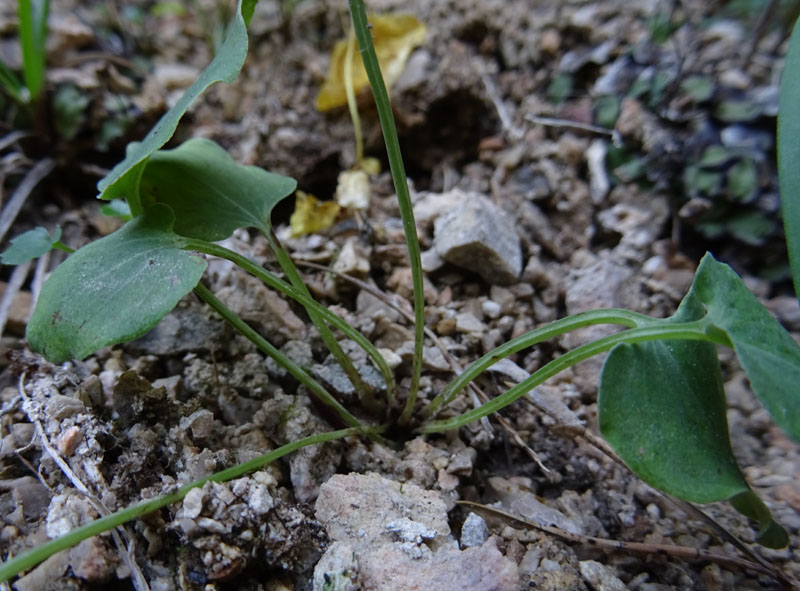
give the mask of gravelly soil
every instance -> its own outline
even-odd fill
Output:
[[[380,1],[368,3],[373,12],[408,11],[428,25],[427,42],[413,53],[392,94],[423,251],[432,252],[436,220],[474,193],[482,195],[520,238],[523,271],[509,283],[492,285],[481,270],[426,260],[426,322],[461,367],[506,340],[566,314],[598,307],[623,307],[657,316],[670,315],[688,288],[699,254],[708,249],[732,264],[797,339],[800,317],[781,273],[786,263],[778,224],[774,153],[775,95],[786,46],[779,26],[759,36],[750,23],[704,3],[678,2],[669,11],[658,2]],[[434,532],[395,524],[396,543],[405,543],[431,588],[451,589],[464,564],[443,559],[430,571],[429,554],[459,539],[468,511],[455,501],[469,500],[547,520],[570,532],[620,541],[674,544],[736,556],[736,546],[690,510],[651,489],[609,456],[596,436],[596,395],[601,359],[568,370],[496,417],[443,436],[418,437],[397,433],[398,449],[354,438],[305,449],[231,484],[210,484],[180,502],[53,557],[14,584],[16,589],[298,589],[414,588],[416,579],[375,575],[365,550],[336,529],[368,530],[386,516],[362,506],[358,522],[339,523],[315,503],[322,488],[343,485],[334,474],[371,473],[415,487],[407,518],[432,490],[441,512],[414,519]],[[24,309],[11,323],[2,344],[12,357],[1,373],[0,548],[5,559],[100,515],[166,492],[296,439],[337,427],[293,379],[190,295],[147,337],[57,368],[23,350]],[[278,3],[261,0],[251,27],[250,57],[237,83],[213,88],[192,111],[178,135],[209,137],[227,148],[237,160],[296,177],[301,190],[332,198],[339,172],[354,164],[352,125],[345,109],[319,114],[313,106],[334,41],[344,36],[345,3],[305,0],[285,14]],[[775,577],[709,561],[601,548],[569,541],[485,514],[493,538],[476,542],[494,579],[478,579],[471,589],[562,589],[779,589]],[[108,75],[129,80],[128,99],[139,121],[111,145],[112,153],[142,130],[207,61],[214,27],[193,15],[156,15],[141,3],[141,20],[127,21],[134,13],[65,5],[52,10],[85,28],[53,34],[67,57],[96,50],[146,58],[145,72],[63,63],[67,75],[99,80],[94,97],[108,93]],[[732,444],[748,479],[792,537],[785,550],[753,550],[789,577],[799,578],[800,449],[771,423],[730,353],[722,350]],[[325,265],[377,288],[404,311],[410,309],[410,276],[390,178],[384,173],[372,178],[372,204],[359,220],[347,220],[320,234],[293,239],[285,227],[292,206],[276,212],[277,231],[297,260]],[[221,261],[210,261],[208,284],[222,300],[351,406],[358,403],[303,311]],[[401,392],[408,384],[412,327],[402,313],[342,276],[300,266],[313,294],[371,339],[394,361]],[[58,169],[19,217],[18,230],[58,219],[72,245],[114,230],[90,202],[90,178]],[[686,172],[710,146],[731,147],[734,161],[755,161],[758,181],[747,198],[736,201],[729,177],[713,191],[697,189]],[[600,334],[594,329],[515,355],[513,369],[485,374],[477,383],[490,397],[564,351]],[[456,371],[434,341],[428,340],[421,392],[422,404],[439,392]],[[264,239],[241,230],[226,244],[271,269],[278,269]],[[726,504],[702,509],[745,544],[756,537],[751,526]],[[384,158],[374,107],[365,95],[360,100],[367,154]],[[76,152],[80,164],[111,165],[91,147],[96,121],[88,118]],[[613,131],[598,127],[600,97],[611,96],[619,107]],[[348,576],[329,587],[344,545],[360,556]],[[700,100],[680,85],[693,75],[709,82],[713,92]],[[357,482],[391,497],[394,486],[372,477]],[[681,24],[663,42],[655,38],[659,19]],[[446,413],[462,412],[476,403],[465,394]],[[353,360],[371,376],[364,354],[353,348]],[[730,115],[730,101],[746,107],[746,115]],[[27,392],[20,398],[17,379],[24,372]],[[757,227],[730,222],[746,215]],[[62,456],[72,475],[55,464]],[[393,553],[379,559],[388,570]]]

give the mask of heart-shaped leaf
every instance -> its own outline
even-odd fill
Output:
[[[46,229],[42,227],[37,227],[22,234],[12,239],[9,247],[0,256],[0,261],[6,265],[19,265],[37,258],[41,256],[52,249],[54,244],[60,240],[61,232],[61,228],[57,226],[52,235],[48,233]]]
[[[716,349],[712,343],[687,340],[668,340],[619,345],[612,349],[604,365],[598,398],[598,413],[601,432],[630,468],[652,486],[686,500],[703,503],[730,499],[736,509],[759,522],[759,542],[770,547],[783,547],[789,542],[787,532],[773,520],[767,508],[750,489],[735,461],[730,445],[726,415],[726,404]],[[797,420],[797,386],[800,382],[800,348],[750,292],[731,269],[707,254],[698,268],[692,287],[674,316],[663,321],[669,323],[708,319],[710,331],[716,331],[733,345],[755,391],[782,427],[792,434]]]
[[[747,288],[739,276],[727,265],[717,261],[708,253],[700,263],[690,291],[685,299],[693,298],[705,307],[708,316],[715,327],[724,331],[731,343],[755,393],[780,428],[796,441],[800,441],[800,346]]]
[[[125,159],[114,167],[110,173],[98,183],[99,198],[104,199],[126,198],[131,207],[132,215],[140,215],[144,209],[139,200],[139,182],[148,158],[154,152],[163,146],[173,135],[180,119],[194,100],[211,85],[220,81],[231,82],[238,76],[247,54],[248,42],[245,17],[249,19],[252,15],[255,2],[249,0],[244,4],[239,0],[234,18],[228,27],[225,38],[213,60],[200,75],[173,107],[169,109],[141,142],[134,142],[128,145]]]
[[[619,345],[613,349],[604,364],[598,399],[600,431],[633,471],[653,486],[687,500],[704,503],[727,499],[748,489],[747,484],[735,462],[729,441],[725,399],[715,345],[706,342],[671,340]]]
[[[166,205],[156,205],[115,232],[78,250],[56,269],[44,285],[27,328],[27,336],[30,346],[54,363],[83,358],[100,348],[133,339],[147,332],[165,315],[198,283],[207,265],[205,258],[181,249],[186,241],[172,231],[174,216]]]
[[[212,242],[226,239],[239,227],[255,227],[266,233],[270,230],[269,216],[274,206],[296,188],[296,181],[253,166],[247,166],[236,163],[225,150],[210,140],[197,138],[189,140],[174,150],[161,150],[153,154],[146,165],[140,186],[142,203],[146,206],[158,202],[166,203],[173,209],[176,219],[174,231],[184,236]]]
[[[800,168],[798,164],[800,160],[800,92],[800,24],[796,23],[791,37],[780,89],[778,125],[778,155],[779,179],[782,214],[796,295],[800,298]]]

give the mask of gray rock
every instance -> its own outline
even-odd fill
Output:
[[[505,507],[511,512],[542,525],[554,526],[574,534],[583,534],[580,526],[561,512],[540,502],[534,494],[523,489],[512,481],[499,477],[490,477],[488,482],[491,489],[500,499]]]
[[[516,564],[502,555],[496,547],[494,537],[477,546],[460,552],[450,534],[446,505],[436,492],[425,490],[411,483],[402,484],[374,474],[362,475],[334,475],[322,486],[316,505],[316,515],[334,541],[315,569],[313,590],[333,589],[350,590],[356,588],[396,591],[415,589],[442,591],[454,589],[469,589],[475,591],[511,591],[517,589],[518,577]],[[332,580],[337,584],[333,587],[328,586]]]
[[[490,535],[488,527],[483,519],[476,514],[471,512],[463,524],[461,533],[460,544],[462,549],[480,546],[488,540]]]
[[[304,323],[293,311],[287,302],[273,293],[257,278],[237,273],[232,275],[232,284],[217,291],[217,296],[223,303],[244,320],[253,324],[255,329],[275,344],[280,346],[289,340],[300,340],[306,337],[306,327]]]
[[[168,355],[182,355],[193,352],[198,353],[210,351],[226,340],[230,332],[223,320],[209,317],[204,309],[198,306],[177,307],[166,316],[150,331],[142,337],[131,342],[126,347],[135,354],[146,354],[159,356]]]
[[[111,578],[119,562],[119,558],[102,537],[97,536],[84,540],[69,550],[69,562],[74,575],[89,582],[102,582]]]
[[[590,560],[583,560],[579,564],[581,574],[591,587],[597,591],[626,591],[627,587],[614,573],[612,569],[596,561]]]
[[[48,506],[50,501],[50,492],[43,486],[39,480],[31,476],[24,476],[11,480],[0,480],[0,491],[10,491],[15,508],[14,514],[21,521],[38,519]],[[18,521],[14,517],[3,515],[7,521]]]
[[[444,260],[450,263],[479,274],[488,284],[511,284],[517,281],[522,269],[522,258],[520,242],[512,220],[488,199],[480,195],[453,190],[461,195],[460,204],[457,208],[437,218],[434,225],[434,246]]]
[[[302,368],[310,368],[314,363],[313,353],[310,345],[307,341],[290,340],[283,345],[280,349],[289,359]],[[267,358],[265,362],[265,366],[270,376],[278,378],[284,377],[288,374],[287,370],[282,367],[273,358]]]
[[[76,398],[59,394],[53,394],[47,402],[47,416],[52,419],[60,421],[66,418],[74,416],[86,410],[82,401]]]

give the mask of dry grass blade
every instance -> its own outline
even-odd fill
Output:
[[[8,230],[16,218],[24,203],[37,184],[49,174],[55,166],[55,162],[51,159],[47,158],[36,163],[30,170],[16,189],[0,214],[0,241],[4,238]]]

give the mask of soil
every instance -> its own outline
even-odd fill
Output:
[[[425,44],[413,52],[391,94],[426,265],[426,323],[439,340],[427,339],[420,405],[440,391],[460,368],[507,340],[555,318],[596,307],[621,307],[661,317],[672,313],[690,285],[695,265],[706,249],[733,266],[797,340],[800,318],[790,286],[778,212],[774,135],[778,83],[786,48],[787,16],[756,26],[759,13],[705,2],[504,0],[368,1],[370,12],[410,12],[429,27]],[[610,454],[597,433],[596,393],[602,359],[588,361],[562,374],[495,416],[444,435],[418,436],[403,430],[391,433],[395,448],[357,437],[306,448],[244,478],[198,489],[179,502],[56,555],[12,584],[15,589],[253,590],[454,588],[563,590],[778,589],[800,576],[800,448],[781,433],[758,403],[731,352],[721,351],[733,448],[744,474],[792,539],[783,551],[756,547],[754,527],[725,503],[701,507],[707,516],[648,487]],[[306,436],[340,427],[294,379],[190,295],[147,336],[56,367],[27,350],[23,331],[36,278],[17,295],[0,345],[7,353],[0,375],[0,553],[6,559],[99,516],[158,495]],[[64,242],[77,247],[118,227],[92,199],[97,177],[122,157],[126,142],[141,137],[210,59],[221,9],[215,2],[78,4],[54,3],[48,53],[50,88],[72,82],[90,101],[72,139],[48,142],[36,137],[5,148],[29,162],[51,155],[57,166],[25,204],[8,236],[38,225],[62,225]],[[314,105],[335,41],[346,36],[347,4],[330,0],[260,1],[251,23],[249,58],[237,82],[213,87],[191,108],[171,146],[196,135],[218,141],[240,162],[295,177],[299,188],[322,199],[333,198],[339,173],[355,164],[353,133],[346,107],[319,114]],[[392,361],[402,394],[410,383],[411,279],[390,175],[372,176],[370,208],[317,234],[293,238],[287,227],[292,200],[278,208],[272,221],[316,297],[369,337]],[[220,298],[354,409],[359,402],[303,311],[224,262],[210,259],[206,283]],[[483,199],[520,240],[521,268],[510,277],[433,257],[444,217],[470,199]],[[504,370],[486,373],[476,384],[491,397],[565,351],[601,334],[594,329],[518,353]],[[669,544],[740,557],[736,539],[775,570],[770,574],[719,561],[670,555],[651,546]],[[358,96],[367,153],[388,168],[373,102],[366,92]],[[263,237],[241,229],[225,244],[277,273],[279,268]],[[463,500],[483,503],[585,537],[566,540],[513,520],[456,504]],[[15,62],[14,6],[2,6],[2,53]],[[642,552],[593,544],[586,536],[651,545]],[[335,500],[394,498],[386,507],[365,501],[352,517]],[[476,394],[463,394],[443,414],[449,417],[477,405]],[[714,146],[728,150],[724,162],[701,170],[697,165]],[[727,171],[752,162],[756,178],[744,186]],[[375,554],[388,528],[402,552]],[[375,372],[354,347],[353,359],[369,381]],[[483,578],[461,579],[476,563],[485,566]],[[713,185],[698,185],[698,172],[711,174]],[[2,172],[7,186],[19,171]]]

